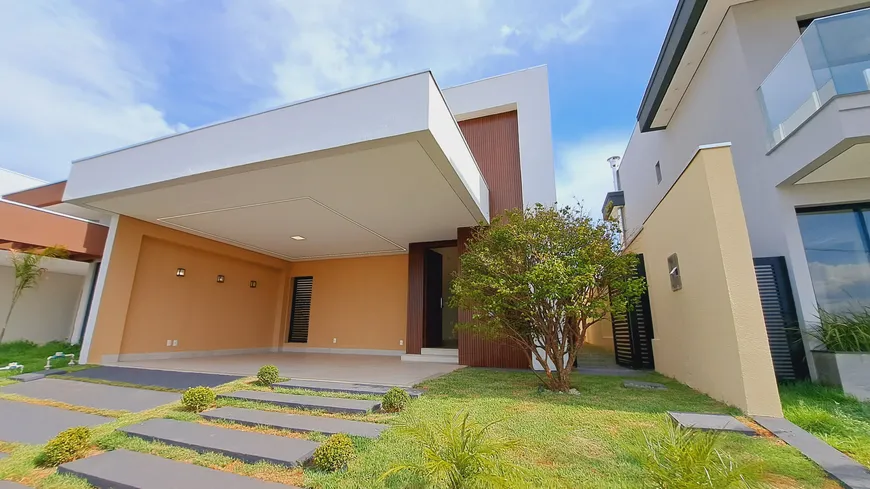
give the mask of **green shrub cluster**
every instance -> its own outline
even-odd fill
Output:
[[[40,460],[40,464],[44,466],[52,467],[75,460],[80,457],[88,450],[91,433],[90,429],[86,427],[72,427],[61,432],[48,442],[44,448]]]
[[[313,458],[313,464],[315,468],[325,471],[332,471],[339,470],[345,467],[350,460],[355,456],[355,448],[352,441],[348,435],[342,433],[338,433],[331,436],[314,451]]]
[[[809,333],[822,342],[827,350],[833,352],[870,352],[870,306],[861,309],[842,312],[832,312],[820,309],[818,313],[819,323]]]
[[[257,374],[258,383],[263,386],[269,386],[274,383],[278,382],[279,378],[279,371],[277,367],[273,365],[263,365],[259,370]]]
[[[215,403],[216,395],[214,391],[208,387],[199,386],[197,387],[190,388],[182,395],[182,405],[189,410],[200,413]]]
[[[404,390],[393,386],[383,397],[381,407],[382,410],[388,412],[397,412],[401,411],[410,403],[411,399],[410,395]]]
[[[727,455],[717,448],[721,441],[721,433],[695,430],[681,427],[672,422],[664,436],[653,438],[647,437],[647,456],[644,462],[645,471],[651,487],[663,489],[685,489],[705,487],[713,487],[721,489],[755,487],[760,479],[759,467],[754,465],[739,465]]]

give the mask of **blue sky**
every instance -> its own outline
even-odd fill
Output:
[[[0,166],[50,181],[65,179],[71,160],[184,129],[238,116],[315,95],[423,69],[431,69],[442,88],[543,63],[549,66],[552,121],[559,199],[564,202],[578,198],[596,210],[612,184],[606,157],[622,153],[634,126],[636,112],[677,0],[213,0],[30,0],[5,3],[0,21]]]

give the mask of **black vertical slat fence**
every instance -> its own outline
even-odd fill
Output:
[[[778,380],[792,380],[807,379],[809,375],[805,351],[801,338],[794,300],[790,284],[785,258],[780,256],[755,258],[754,263],[766,329],[775,373]]]

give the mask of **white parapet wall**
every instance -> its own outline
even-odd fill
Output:
[[[89,264],[75,261],[46,259],[43,264],[47,271],[40,280],[36,288],[25,290],[14,309],[3,341],[28,340],[38,343],[44,343],[56,340],[67,341],[72,333]],[[10,304],[15,281],[14,269],[11,265],[8,251],[0,250],[0,321],[5,320]]]

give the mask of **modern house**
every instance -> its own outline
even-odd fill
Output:
[[[723,398],[735,397],[705,383],[712,370],[734,368],[734,378],[760,393],[770,388],[770,353],[777,376],[788,379],[816,373],[811,356],[805,365],[805,352],[816,346],[806,334],[796,337],[789,325],[798,324],[805,330],[816,322],[818,308],[839,311],[870,306],[870,16],[867,2],[834,0],[680,0],[638,114],[637,125],[617,172],[617,186],[605,203],[605,213],[622,219],[628,247],[644,255],[653,328],[641,342],[652,346],[656,368]],[[698,359],[675,365],[668,353],[674,349],[691,349]],[[756,326],[763,316],[768,338]]]
[[[480,366],[528,367],[528,355],[513,347],[453,333],[453,326],[463,313],[444,306],[447,289],[470,229],[506,209],[556,201],[546,66],[537,67],[442,90],[428,71],[350,89],[150,141],[73,162],[68,180],[63,183],[63,202],[113,216],[83,337],[82,360],[94,363],[207,356],[251,352],[306,352],[392,355],[408,360],[438,361]],[[20,202],[33,196],[24,191],[16,196]]]
[[[69,259],[45,259],[41,264],[46,270],[36,287],[25,291],[15,306],[3,341],[27,340],[40,343],[56,340],[78,342],[88,312],[94,280],[109,227],[99,223],[100,219],[107,220],[109,216],[61,202],[63,187],[0,168],[0,234],[0,315],[4,320],[9,310],[13,289],[16,283],[15,272],[11,262],[11,250],[31,251],[58,245],[64,246],[70,254]]]

